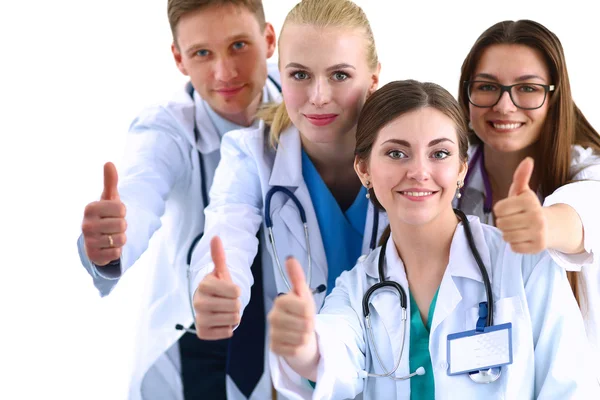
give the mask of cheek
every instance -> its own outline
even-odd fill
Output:
[[[476,107],[470,104],[469,105],[469,119],[473,125],[478,124],[479,124],[482,117],[485,112],[486,109]]]
[[[285,100],[286,109],[287,109],[289,116],[293,119],[294,116],[298,115],[300,108],[307,102],[307,97],[305,91],[297,86],[289,84],[284,81],[282,84],[282,95]]]
[[[366,100],[366,96],[367,90],[361,87],[355,87],[348,90],[340,90],[337,94],[338,104],[340,104],[343,108],[356,114],[358,114],[362,108]]]

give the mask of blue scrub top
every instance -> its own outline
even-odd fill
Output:
[[[324,247],[328,267],[327,294],[331,293],[337,278],[343,271],[352,269],[361,255],[366,218],[369,200],[365,197],[366,189],[362,187],[352,205],[344,212],[340,207],[329,189],[324,182],[307,154],[302,149],[302,171],[315,211]]]

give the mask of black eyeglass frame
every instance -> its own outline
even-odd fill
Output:
[[[481,108],[485,108],[494,107],[501,99],[504,92],[508,92],[511,101],[517,108],[525,110],[535,110],[541,108],[545,104],[547,97],[548,93],[555,91],[555,85],[549,85],[537,83],[517,83],[510,85],[503,85],[496,82],[487,81],[479,80],[473,80],[471,81],[464,81],[464,83],[469,103],[476,107]],[[531,108],[518,106],[512,96],[512,88],[521,85],[528,85],[542,87],[544,90],[544,98],[542,102],[538,107],[533,107]],[[470,88],[473,83],[482,83],[491,84],[496,86],[500,88],[500,93],[495,103],[488,105],[484,106],[476,104],[471,100],[471,94]]]

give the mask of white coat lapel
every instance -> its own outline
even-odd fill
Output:
[[[327,283],[327,263],[321,235],[312,201],[302,175],[301,143],[299,133],[295,127],[291,126],[281,134],[269,183],[271,187],[276,186],[282,186],[290,189],[304,209],[308,226],[310,250],[312,261],[313,274],[311,288],[321,283]],[[279,212],[281,219],[289,232],[305,252],[307,252],[304,229],[300,221],[298,206],[289,197]]]
[[[221,138],[216,128],[212,122],[207,112],[206,108],[208,105],[200,96],[198,92],[194,91],[195,115],[195,120],[197,128],[199,132],[199,136],[196,144],[200,152],[204,154],[212,153],[213,151],[217,151],[220,147]]]
[[[444,275],[439,290],[438,297],[431,327],[431,335],[433,335],[436,329],[454,310],[461,300],[469,303],[465,307],[475,307],[479,301],[485,299],[485,289],[481,273],[469,246],[463,224],[457,226],[450,248],[450,262]],[[476,246],[488,273],[491,279],[491,269],[489,251],[483,235],[482,228],[477,217],[468,217]],[[480,290],[465,290],[463,279],[466,279],[477,282]]]

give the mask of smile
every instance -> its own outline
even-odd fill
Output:
[[[406,191],[404,192],[399,192],[402,194],[406,196],[416,197],[420,197],[429,196],[435,193],[430,191],[424,192]]]
[[[338,114],[304,114],[304,115],[311,124],[318,126],[324,126],[330,124],[335,121],[336,117],[337,119]]]
[[[490,122],[490,123],[495,129],[502,130],[514,130],[520,128],[520,127],[525,124],[520,122],[514,123],[498,123]]]

